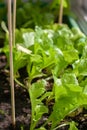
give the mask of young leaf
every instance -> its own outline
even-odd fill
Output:
[[[17,48],[18,50],[27,54],[31,54],[32,52],[32,51],[26,48],[25,48],[22,46],[18,44],[17,43]]]
[[[74,72],[79,76],[82,75],[83,76],[87,76],[87,58],[85,58],[83,59],[77,60],[73,65]]]
[[[75,62],[74,61],[79,59],[78,52],[78,51],[74,49],[72,50],[63,51],[65,61],[67,61],[69,63]]]
[[[21,68],[27,65],[27,59],[29,56],[29,54],[27,54],[21,51],[19,51],[15,49],[14,50],[14,75],[16,75],[16,74],[20,68]]]
[[[35,127],[38,122],[41,118],[44,113],[48,113],[48,108],[42,103],[41,99],[42,95],[47,91],[45,91],[46,81],[45,80],[41,80],[41,81],[36,82],[38,83],[33,83],[29,88],[28,86],[29,90],[29,91],[31,102],[32,113],[31,122],[30,130],[36,129],[35,128]],[[45,99],[45,96],[44,97]]]
[[[78,128],[76,126],[75,122],[71,121],[73,122],[70,122],[70,126],[69,130],[78,130]]]
[[[78,81],[75,74],[71,73],[64,73],[64,74],[61,79],[62,81],[63,86],[64,85],[71,84],[78,85]]]
[[[23,33],[24,46],[27,48],[28,48],[34,44],[34,32],[29,32],[31,33]]]
[[[42,95],[43,93],[44,95],[46,82],[45,80],[42,80],[37,82],[33,84],[32,83],[32,87],[30,87],[30,91],[31,93],[32,99],[36,99]]]
[[[64,80],[59,79],[57,80],[55,76],[54,79],[54,91],[55,99],[55,103],[53,107],[53,111],[50,116],[49,119],[51,122],[52,120],[52,124],[51,129],[55,128],[59,122],[63,119],[64,119],[64,117],[70,113],[71,113],[77,109],[79,107],[83,105],[87,104],[86,99],[87,96],[83,93],[82,89],[79,85],[78,87],[78,82],[77,82],[75,77],[74,75],[70,75],[70,77],[68,78],[72,77],[71,79],[71,83],[70,80],[69,78],[68,82],[65,78]],[[65,75],[63,78],[66,77]],[[84,101],[84,102],[82,101],[83,99]]]

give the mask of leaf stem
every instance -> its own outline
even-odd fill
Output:
[[[15,104],[14,91],[14,82],[13,69],[13,58],[12,45],[12,19],[11,15],[12,17],[11,11],[12,13],[11,8],[11,0],[8,0],[7,4],[8,2],[8,21],[9,35],[9,48],[10,62],[10,78],[11,92],[11,98],[12,112],[12,124],[14,128],[15,126]]]
[[[27,89],[26,86],[19,81],[15,78],[16,79],[14,79],[16,83],[25,89]]]
[[[53,129],[53,130],[57,130],[59,128],[66,126],[70,124],[71,123],[67,122],[65,123],[60,125]]]
[[[62,24],[63,14],[63,0],[60,0],[60,5],[59,16],[59,20],[58,18],[59,24]]]

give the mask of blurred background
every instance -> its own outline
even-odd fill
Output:
[[[58,18],[59,4],[55,2],[58,0],[17,0],[17,28],[23,27],[28,28],[26,27],[30,27],[34,28],[36,25],[43,26],[43,25],[52,23],[57,22]],[[73,26],[78,27],[87,35],[87,4],[87,0],[63,0],[65,1],[64,6],[63,22],[67,24],[71,27]],[[6,16],[7,10],[6,4],[7,0],[0,0],[0,24],[2,20],[6,22],[7,20],[7,14]],[[38,20],[37,18],[38,16]]]

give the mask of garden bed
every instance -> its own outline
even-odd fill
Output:
[[[12,130],[13,128],[11,122],[12,124],[11,117],[11,97],[9,81],[9,77],[5,71],[5,68],[4,70],[6,63],[6,58],[4,54],[1,54],[0,57],[0,69],[1,67],[0,72],[0,130]],[[16,105],[16,126],[15,130],[29,130],[30,126],[31,110],[31,105],[28,93],[25,89],[21,88],[20,86],[15,83],[15,95],[16,103],[15,101]],[[61,125],[67,122],[71,121],[75,121],[77,123],[78,129],[79,130],[87,130],[87,110],[83,109],[82,111],[77,114],[73,116],[69,116],[65,117],[66,118],[62,121],[61,121],[59,125]],[[44,115],[42,119],[40,121],[38,125],[39,126],[43,124],[44,120],[46,120],[47,116],[48,115]],[[62,126],[56,130],[68,130],[69,126],[67,125],[63,126]],[[49,91],[51,87],[52,89],[52,82],[54,81],[50,81],[48,86],[47,87],[48,91]],[[50,129],[49,127],[49,123],[46,129],[48,130]],[[49,106],[51,106],[51,103],[53,102],[50,102]]]
[[[44,23],[42,27],[38,22],[42,23],[36,20],[41,19],[41,18],[36,19],[38,15],[33,15],[35,22],[29,29],[29,25],[26,27],[24,23],[31,21],[28,19],[23,23],[21,23],[25,26],[21,26],[14,31],[15,35],[13,34],[15,41],[13,41],[14,45],[12,46],[10,43],[10,51],[8,42],[11,41],[11,37],[8,36],[8,30],[10,35],[12,33],[6,27],[5,23],[1,23],[3,28],[6,33],[4,40],[4,45],[1,44],[0,55],[0,80],[1,78],[0,87],[0,130],[12,130],[10,129],[19,130],[78,130],[85,130],[87,121],[87,51],[86,53],[87,45],[87,37],[81,32],[79,28],[74,28],[70,29],[67,25],[62,24],[62,10],[60,10],[59,20],[59,24],[53,23],[48,15],[46,15],[50,23],[45,24]],[[22,19],[27,18],[27,12],[29,8],[28,7],[36,6],[37,5],[25,4],[23,8],[19,8],[19,15],[16,16],[19,18],[21,12]],[[8,11],[9,13],[9,18],[11,18],[11,4],[9,0],[9,5],[10,7]],[[15,123],[15,115],[16,117],[16,124],[14,128],[13,127]],[[55,0],[53,5],[57,4]],[[15,111],[13,109],[15,105]],[[15,99],[14,96],[14,91],[15,93]],[[70,20],[66,21],[66,23]],[[10,25],[7,26],[11,27]],[[19,6],[22,7],[22,5]],[[43,16],[42,19],[43,22]]]

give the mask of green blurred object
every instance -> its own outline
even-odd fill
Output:
[[[2,1],[4,0],[0,0],[0,48],[3,44],[4,34],[4,32],[1,26],[1,22],[4,21],[6,22],[7,20],[6,21],[7,17],[6,11],[7,9],[6,8],[6,4]]]
[[[0,2],[0,25],[2,20],[6,21],[6,16],[7,18],[6,13],[6,4],[4,2]]]
[[[73,28],[71,27],[81,28],[79,26],[73,17],[69,16],[66,18],[68,18],[70,27]]]
[[[0,3],[0,8],[2,8],[6,5],[4,3]]]

